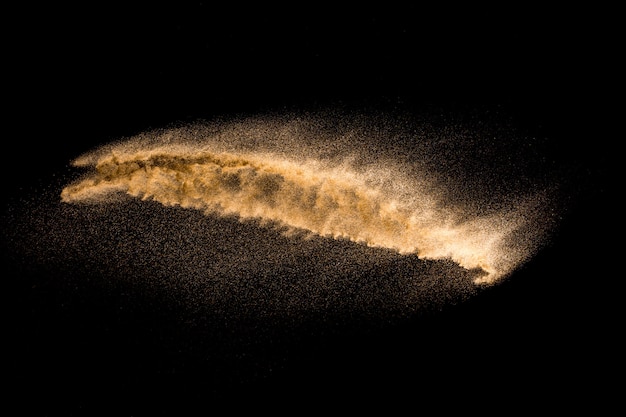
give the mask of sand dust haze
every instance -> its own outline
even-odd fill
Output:
[[[428,260],[447,259],[474,273],[474,284],[492,284],[504,278],[529,259],[546,238],[550,227],[550,197],[545,184],[519,186],[519,166],[511,168],[495,157],[494,145],[477,134],[437,131],[429,125],[408,125],[405,119],[352,117],[334,114],[290,114],[198,123],[146,132],[91,151],[73,161],[73,165],[85,169],[84,175],[62,189],[61,198],[64,203],[114,204],[120,194],[171,206],[199,210],[208,215],[258,221],[260,225],[273,225],[301,240],[303,233],[333,239],[343,239],[368,246],[391,249],[403,255]],[[475,159],[481,153],[488,157],[484,161]]]

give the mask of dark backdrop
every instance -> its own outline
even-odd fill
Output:
[[[226,5],[201,2],[113,6],[106,2],[87,6],[27,5],[5,17],[9,22],[4,63],[6,116],[4,176],[9,198],[29,195],[67,171],[67,161],[100,143],[171,123],[226,114],[254,114],[269,110],[345,105],[491,115],[547,141],[548,157],[579,166],[580,186],[553,244],[511,280],[469,302],[426,317],[379,329],[330,335],[309,345],[277,342],[277,350],[255,355],[285,355],[285,365],[275,376],[243,377],[241,383],[223,383],[204,371],[200,353],[177,342],[166,313],[149,306],[124,316],[111,317],[111,301],[94,294],[77,301],[67,289],[33,290],[42,272],[27,275],[8,260],[6,318],[18,332],[5,339],[16,351],[4,358],[13,368],[10,396],[25,410],[65,410],[70,414],[111,408],[115,415],[138,415],[142,410],[178,416],[190,407],[210,412],[223,405],[307,410],[311,407],[359,407],[400,405],[414,411],[429,407],[484,408],[503,398],[505,410],[539,406],[602,406],[614,397],[602,381],[616,369],[617,304],[611,300],[618,277],[607,266],[606,232],[614,218],[606,208],[612,189],[608,184],[608,157],[612,144],[608,127],[614,117],[615,29],[608,11],[514,7],[507,10],[446,5],[435,10],[417,6],[309,6]],[[163,344],[148,329],[137,337],[135,329],[152,327],[170,342]],[[59,362],[51,363],[35,359],[50,348]]]

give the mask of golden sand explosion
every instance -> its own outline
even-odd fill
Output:
[[[207,215],[236,216],[242,219],[257,219],[294,230],[386,248],[424,259],[451,259],[465,269],[479,271],[474,283],[491,284],[506,276],[527,259],[535,245],[527,240],[515,241],[521,230],[537,220],[531,204],[518,204],[495,211],[475,214],[458,205],[446,205],[426,171],[419,177],[388,157],[351,144],[347,136],[324,139],[321,133],[317,142],[311,141],[298,123],[278,125],[260,119],[210,127],[192,126],[149,132],[102,148],[76,159],[73,165],[93,168],[87,175],[63,189],[61,197],[65,203],[104,202],[121,193],[145,200],[150,199],[167,206],[177,206],[204,211]]]

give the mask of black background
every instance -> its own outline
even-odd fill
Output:
[[[63,285],[35,289],[34,282],[62,280],[40,277],[44,272],[22,273],[10,260],[5,295],[10,332],[5,342],[15,348],[5,358],[12,369],[9,395],[22,410],[48,416],[58,409],[69,415],[109,410],[115,415],[180,415],[191,409],[217,413],[221,406],[302,411],[343,406],[354,409],[406,407],[410,410],[492,408],[508,410],[541,407],[603,407],[617,398],[605,378],[621,375],[617,367],[618,305],[613,299],[619,276],[605,265],[617,259],[610,256],[606,234],[615,218],[607,208],[610,193],[607,156],[610,152],[616,68],[615,29],[610,11],[529,9],[521,5],[505,10],[444,5],[436,10],[418,6],[308,6],[226,5],[201,2],[113,6],[105,2],[86,6],[28,5],[8,16],[5,87],[6,125],[4,176],[9,198],[30,194],[67,170],[69,160],[98,144],[171,123],[228,114],[254,114],[269,110],[344,105],[498,117],[532,136],[546,139],[547,158],[577,166],[575,192],[555,241],[505,283],[464,304],[431,315],[373,330],[355,328],[319,339],[301,334],[306,343],[278,340],[266,352],[254,351],[245,375],[220,380],[207,370],[191,335],[179,335],[165,312],[149,306],[124,315],[112,313],[121,302],[92,295],[77,301]],[[283,366],[273,374],[259,364],[259,378],[250,378],[257,355],[284,356]],[[220,369],[227,374],[232,364],[224,363]]]

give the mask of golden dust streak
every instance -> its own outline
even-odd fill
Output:
[[[443,207],[432,189],[419,186],[399,170],[388,166],[353,167],[350,163],[332,164],[313,158],[288,157],[282,152],[248,149],[227,150],[216,141],[207,140],[194,143],[170,140],[177,135],[175,130],[167,134],[167,140],[122,142],[77,159],[73,165],[93,168],[91,173],[62,190],[62,202],[70,203],[107,201],[120,192],[144,200],[150,199],[165,205],[196,209],[211,214],[274,222],[291,230],[303,230],[318,235],[392,249],[404,254],[414,254],[423,259],[450,259],[469,270],[482,270],[474,282],[478,284],[491,284],[510,273],[524,259],[525,254],[507,244],[507,240],[524,222],[523,217],[514,211],[478,216],[469,216],[453,207]]]

